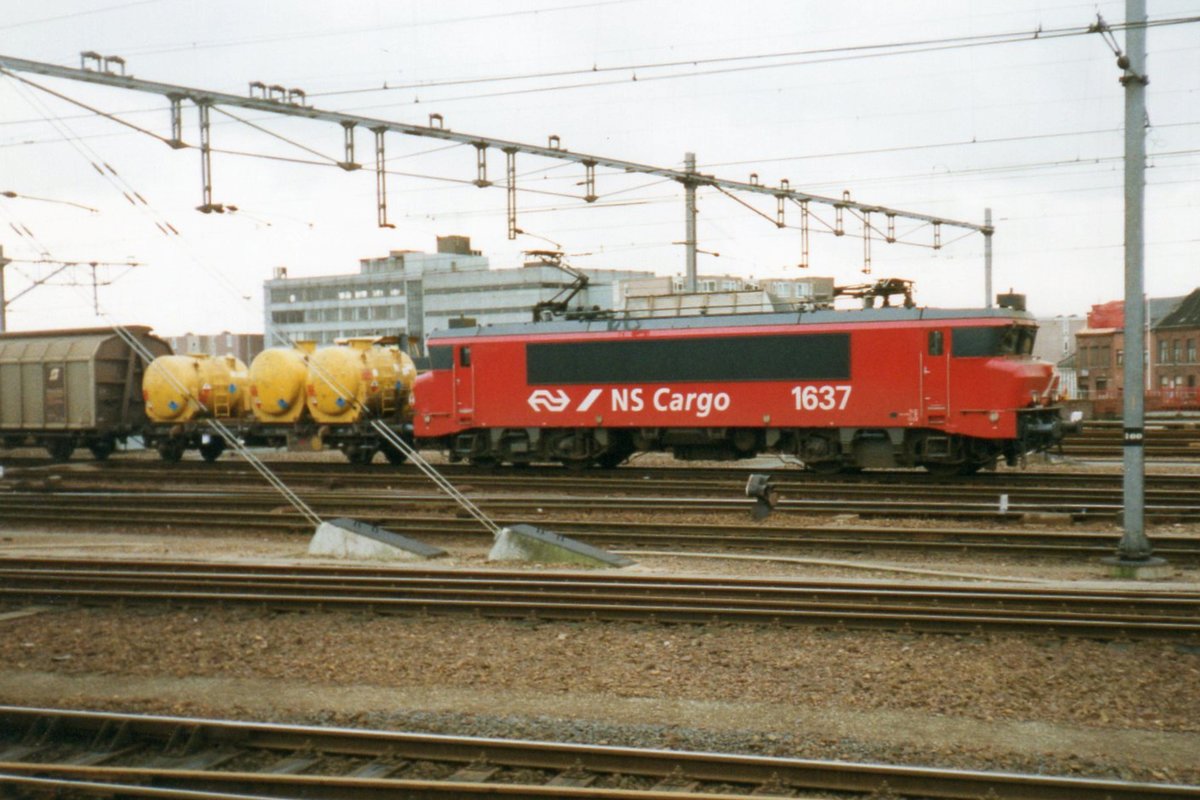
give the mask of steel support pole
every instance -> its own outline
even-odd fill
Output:
[[[0,246],[0,333],[7,333],[6,312],[8,302],[5,287],[5,267],[12,261],[3,256],[3,246]]]
[[[696,201],[696,184],[694,180],[684,180],[685,192],[685,269],[686,276],[685,287],[685,292],[697,292],[697,264]],[[685,172],[692,175],[696,172],[695,153],[685,153]]]
[[[212,180],[209,103],[198,104],[201,144],[200,148],[202,172],[202,203],[198,210],[208,214],[215,209],[212,197]]]
[[[984,308],[993,308],[993,262],[992,239],[993,234],[992,225],[992,208],[985,208],[983,233],[984,239],[985,298]]]
[[[1125,259],[1123,413],[1124,442],[1123,455],[1124,478],[1123,483],[1123,534],[1118,547],[1118,558],[1128,561],[1147,560],[1153,551],[1144,530],[1144,435],[1145,313],[1143,260],[1144,254],[1144,181],[1145,159],[1146,13],[1145,0],[1126,0],[1126,56],[1117,63],[1124,67],[1123,83],[1125,92],[1125,153],[1124,157],[1125,209]]]

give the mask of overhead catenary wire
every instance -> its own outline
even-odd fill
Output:
[[[802,54],[843,53],[778,63],[742,65],[705,70],[696,70],[665,75],[638,75],[636,67],[610,68],[614,71],[631,72],[630,76],[623,78],[524,88],[446,97],[428,98],[389,104],[393,105],[415,105],[433,102],[443,103],[630,84],[713,76],[866,59],[872,59],[1067,38],[1095,33],[1090,27],[1075,26],[1070,28],[1029,30],[1000,34],[990,34],[941,40],[919,40],[910,44],[865,45],[814,51],[796,51],[792,55]],[[1146,27],[1200,23],[1200,15],[1150,21]],[[779,58],[780,54],[739,57],[728,57],[728,60]],[[707,62],[701,59],[694,61],[663,63],[670,66]],[[584,70],[567,73],[572,75],[590,73],[599,70]],[[377,87],[359,91],[376,92],[386,90]],[[323,94],[345,94],[349,92],[328,92]],[[362,110],[381,107],[372,106]],[[1130,26],[1121,25],[1122,30]]]
[[[359,402],[355,396],[318,365],[309,362],[309,366],[347,402],[358,407],[359,411],[368,417],[371,425],[384,440],[404,453],[433,482],[494,535],[499,535],[500,527],[446,479],[400,436],[377,419],[371,419],[371,411]],[[321,525],[322,519],[307,503],[238,439],[236,434],[218,418],[173,375],[163,369],[162,375],[172,384],[173,388],[194,403],[205,415],[204,423],[230,448],[246,461],[305,518],[314,525]],[[97,307],[96,311],[106,318],[120,338],[143,360],[149,369],[154,356],[126,327],[113,321]],[[76,151],[95,166],[92,156],[99,158],[98,154],[84,152],[82,147],[76,145]],[[291,337],[275,332],[275,336],[296,348],[297,344]],[[72,132],[65,125],[59,129],[66,141],[71,141]],[[137,191],[130,188],[148,208],[152,208]],[[107,167],[113,176],[119,176],[115,169]],[[48,249],[42,245],[43,252],[48,253]]]

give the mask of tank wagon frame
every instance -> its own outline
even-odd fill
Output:
[[[635,452],[668,451],[682,459],[741,459],[767,452],[795,456],[816,470],[923,466],[936,473],[970,472],[1056,445],[1063,432],[1058,409],[1053,404],[1054,367],[1030,356],[1037,325],[1027,312],[1004,308],[971,310],[880,308],[664,319],[615,319],[502,325],[437,332],[428,340],[432,368],[414,386],[414,432],[420,445],[442,447],[453,457],[478,463],[556,461],[572,466],[616,466]]]
[[[0,441],[6,447],[43,446],[55,460],[66,461],[77,447],[87,447],[97,459],[107,458],[127,437],[142,433],[146,420],[141,387],[144,367],[141,357],[111,328],[80,329],[0,334]],[[154,355],[170,354],[168,343],[150,333],[148,327],[132,326],[125,329]]]

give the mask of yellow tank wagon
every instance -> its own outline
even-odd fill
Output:
[[[386,338],[354,338],[340,341],[337,345],[318,350],[310,357],[305,387],[308,412],[313,421],[327,429],[352,425],[361,435],[337,437],[339,445],[353,463],[367,464],[380,449],[392,464],[405,461],[405,454],[369,427],[372,420],[379,420],[395,431],[401,431],[409,420],[412,391],[416,370],[411,358]]]
[[[205,461],[215,461],[226,449],[225,439],[209,430],[188,431],[189,423],[215,418],[226,422],[240,420],[249,410],[247,365],[232,355],[183,354],[159,356],[147,368],[142,384],[147,417],[151,424],[174,426],[156,443],[163,460],[178,461],[192,438]]]
[[[287,347],[268,348],[260,353],[252,360],[249,371],[249,382],[250,404],[254,419],[267,424],[292,423],[300,420],[305,413],[305,386],[308,370],[308,362],[314,351],[314,345],[310,342],[300,342],[295,348]]]

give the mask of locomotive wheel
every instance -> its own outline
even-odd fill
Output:
[[[206,462],[213,462],[217,460],[225,450],[226,446],[224,439],[218,437],[202,443],[199,447],[200,454]]]
[[[628,459],[628,455],[620,452],[607,452],[597,457],[596,462],[597,466],[604,469],[613,469],[617,467]]]
[[[821,475],[833,475],[838,473],[842,470],[842,465],[840,461],[832,460],[825,461],[805,462],[805,469]]]
[[[610,448],[610,449],[598,456],[595,460],[595,464],[601,468],[606,469],[613,469],[626,462],[633,454],[634,450],[630,447]]]
[[[104,461],[115,451],[115,444],[112,440],[106,439],[93,442],[87,446],[96,461]]]
[[[182,458],[185,451],[185,446],[183,442],[167,440],[159,443],[157,449],[161,459],[165,462],[170,463],[178,463]]]
[[[932,475],[938,477],[951,477],[969,473],[964,473],[961,471],[965,465],[959,464],[936,462],[925,462],[922,466]]]
[[[592,458],[588,457],[580,458],[565,458],[559,459],[566,469],[574,471],[580,471],[588,469],[594,463]]]
[[[471,466],[479,468],[493,468],[498,466],[500,462],[496,457],[489,455],[482,455],[478,456],[473,456],[469,458]]]
[[[52,441],[46,445],[46,449],[52,460],[58,462],[65,462],[69,460],[75,448],[74,442],[68,439],[58,439]]]

